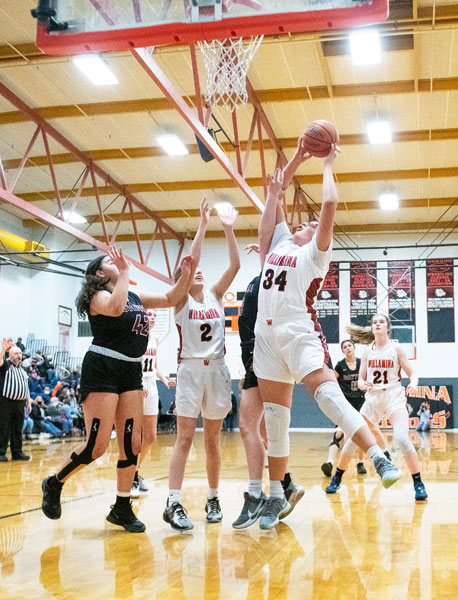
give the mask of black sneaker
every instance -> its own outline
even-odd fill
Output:
[[[27,461],[31,459],[31,457],[27,455],[26,455],[22,452],[12,455],[12,460],[15,461],[13,460]]]
[[[330,462],[326,462],[321,465],[321,469],[323,473],[326,477],[331,477],[332,473],[333,465],[334,464]]]
[[[364,463],[360,462],[358,463],[357,464],[357,474],[362,475],[368,474],[367,473],[367,471],[364,465]]]
[[[122,526],[126,531],[134,533],[143,532],[146,530],[146,526],[138,519],[133,511],[131,503],[128,503],[126,507],[120,507],[115,504],[111,506],[111,510],[106,519],[109,522],[116,525]]]
[[[61,516],[61,506],[60,499],[62,487],[58,486],[54,487],[48,482],[56,476],[51,476],[43,480],[42,485],[43,496],[42,505],[42,511],[49,519],[58,520]]]
[[[388,460],[392,462],[392,458],[390,453],[387,449],[386,451],[385,449],[384,454]]]
[[[169,506],[167,505],[163,513],[163,520],[171,525],[173,529],[180,531],[190,530],[194,528],[193,523],[188,519],[186,510],[184,508],[180,503],[176,502]]]
[[[215,498],[207,499],[205,510],[207,514],[206,520],[210,523],[214,523],[221,522],[223,517],[218,497],[213,497]]]
[[[297,503],[301,500],[305,493],[305,490],[300,486],[296,484],[291,480],[288,486],[284,489],[285,499],[289,502],[290,506],[289,510],[283,513],[281,519],[286,518],[293,510]]]

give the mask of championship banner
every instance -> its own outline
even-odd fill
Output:
[[[350,262],[350,300],[351,298],[350,312],[351,322],[356,325],[365,326],[369,325],[372,315],[376,314],[377,308],[377,292],[376,265],[376,261],[365,261],[363,262]]]
[[[416,429],[419,423],[419,414],[424,410],[430,410],[430,430],[443,429],[454,429],[453,416],[453,385],[418,385],[413,394],[407,397],[407,407],[409,415],[409,429]],[[384,419],[381,422],[381,427],[391,429],[391,425],[388,425],[388,420]]]
[[[318,294],[315,304],[318,320],[321,326],[324,335],[328,343],[339,343],[339,263],[333,260],[330,265],[322,286]]]
[[[427,309],[428,343],[449,342],[455,342],[454,292],[453,259],[427,259],[426,264]]]

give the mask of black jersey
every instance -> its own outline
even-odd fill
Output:
[[[338,381],[342,391],[347,400],[352,401],[359,401],[364,399],[364,392],[358,389],[358,380],[361,361],[361,358],[356,358],[356,369],[351,371],[345,359],[340,360],[335,367],[335,371],[339,374]]]
[[[149,328],[147,315],[139,297],[134,293],[129,291],[126,305],[122,314],[118,317],[114,317],[102,315],[88,316],[93,336],[92,344],[110,349],[132,358],[136,358],[144,355],[147,349]]]
[[[255,335],[254,331],[258,309],[258,299],[261,274],[253,279],[249,284],[246,290],[242,305],[238,322],[239,326],[239,332],[241,341],[244,342],[254,339]]]

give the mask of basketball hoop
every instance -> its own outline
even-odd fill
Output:
[[[207,76],[205,100],[211,106],[223,106],[234,112],[238,104],[246,104],[248,100],[246,85],[247,72],[252,59],[264,37],[260,35],[249,38],[251,39],[244,47],[243,38],[229,38],[222,40],[217,40],[198,42],[199,47],[203,55]]]

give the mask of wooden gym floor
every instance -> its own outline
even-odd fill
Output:
[[[403,478],[392,489],[384,490],[371,467],[367,476],[356,476],[353,464],[336,496],[326,496],[324,489],[329,480],[323,477],[319,468],[326,456],[330,433],[292,433],[290,468],[295,480],[305,487],[306,495],[293,513],[272,532],[261,532],[257,523],[245,531],[235,531],[230,527],[240,511],[246,477],[245,456],[238,432],[222,434],[223,462],[220,495],[224,516],[223,524],[206,525],[204,509],[206,490],[202,433],[197,433],[188,464],[183,499],[196,528],[190,533],[176,533],[161,518],[167,492],[167,470],[175,435],[161,434],[142,471],[150,484],[150,492],[134,502],[140,517],[147,524],[147,534],[130,534],[104,521],[115,494],[116,440],[112,440],[109,453],[75,477],[64,488],[63,518],[55,523],[41,515],[41,480],[58,466],[76,440],[62,442],[36,441],[24,444],[24,450],[34,456],[30,463],[10,462],[0,465],[0,598],[11,600],[57,599],[61,600],[126,599],[260,599],[370,600],[374,599],[455,600],[458,596],[458,434],[435,432],[420,439],[415,431],[410,433],[419,453],[429,498],[427,503],[415,503],[411,479],[403,465]],[[402,464],[400,453],[392,452],[397,466]]]

